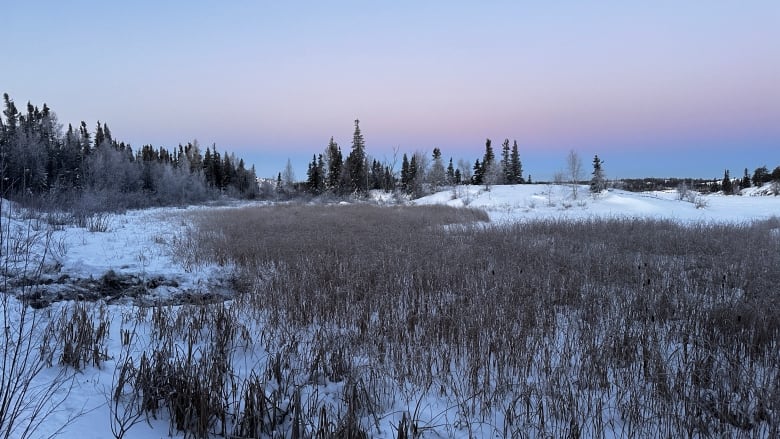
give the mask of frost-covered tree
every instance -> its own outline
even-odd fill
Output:
[[[434,148],[433,153],[433,161],[427,178],[428,182],[431,186],[432,191],[436,191],[446,183],[446,172],[442,161],[440,148]]]
[[[224,157],[217,153],[216,148],[207,148],[206,157],[202,157],[197,142],[169,150],[145,145],[135,154],[131,146],[116,140],[107,123],[97,122],[93,137],[84,121],[75,126],[69,123],[64,133],[55,115],[45,103],[41,109],[28,102],[25,113],[20,113],[8,95],[3,94],[5,108],[0,119],[0,183],[4,197],[33,199],[44,196],[55,203],[61,202],[63,207],[74,209],[87,208],[111,209],[116,208],[142,207],[152,204],[163,204],[202,201],[204,193],[208,197],[218,195],[211,188],[227,191],[233,195],[257,194],[254,172],[236,164],[240,161],[232,154],[225,153]]]
[[[293,189],[295,184],[295,179],[296,179],[293,167],[289,158],[288,157],[286,165],[282,174],[282,181],[284,190],[289,191]]]
[[[455,173],[456,180],[456,184],[469,184],[472,180],[472,166],[468,161],[463,159],[459,159],[457,163],[457,167]]]
[[[606,182],[604,173],[603,168],[603,163],[599,157],[595,154],[593,161],[593,166],[592,177],[590,183],[590,192],[594,194],[601,193],[606,187]]]
[[[449,163],[448,166],[446,170],[446,179],[448,184],[455,184],[455,170],[452,157],[449,159]]]
[[[566,164],[567,175],[571,189],[571,194],[573,199],[578,199],[578,187],[579,183],[582,179],[582,163],[578,154],[574,150],[570,150],[567,155]]]

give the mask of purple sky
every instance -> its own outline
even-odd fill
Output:
[[[8,2],[2,6],[4,45],[0,87],[21,105],[49,103],[63,123],[107,121],[114,135],[138,148],[144,144],[172,147],[197,138],[199,143],[233,151],[257,167],[259,176],[276,175],[290,157],[300,179],[312,154],[322,152],[332,135],[348,153],[355,118],[360,118],[370,156],[391,161],[393,146],[404,152],[442,150],[444,156],[472,161],[482,155],[486,136],[498,147],[504,138],[517,139],[526,172],[542,181],[564,166],[566,152],[573,148],[588,165],[594,153],[601,155],[609,177],[670,176],[718,177],[726,167],[739,176],[745,168],[780,164],[780,1],[710,1],[606,2],[405,2],[271,2],[141,1],[127,2],[67,1]]]

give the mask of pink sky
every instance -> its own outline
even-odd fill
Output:
[[[48,103],[65,123],[107,121],[116,136],[138,147],[146,143],[169,147],[197,138],[201,144],[232,150],[256,165],[261,175],[274,175],[290,156],[302,176],[311,154],[321,152],[331,135],[347,150],[355,117],[362,119],[369,154],[383,160],[397,146],[402,152],[442,150],[445,156],[473,160],[481,155],[486,136],[499,143],[505,138],[518,139],[527,170],[549,177],[562,163],[565,152],[572,148],[587,158],[599,152],[614,176],[673,175],[710,176],[780,162],[780,5],[777,1],[654,2],[646,5],[624,2],[561,2],[534,7],[520,2],[463,3],[455,2],[400,2],[371,6],[358,2],[297,2],[293,4],[168,2],[97,3],[85,2],[15,3],[4,6],[6,34],[14,37],[0,74],[0,92],[7,92],[18,102]],[[673,166],[660,153],[674,152],[689,162],[687,167]],[[718,157],[696,160],[717,150]],[[629,161],[641,157],[642,167]]]

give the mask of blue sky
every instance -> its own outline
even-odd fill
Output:
[[[743,169],[780,164],[780,1],[714,1],[602,2],[253,2],[157,1],[113,2],[67,1],[10,2],[2,6],[4,36],[0,88],[20,104],[47,102],[63,123],[107,121],[115,136],[138,148],[144,144],[171,147],[192,140],[234,152],[256,165],[259,175],[276,175],[290,157],[301,179],[312,154],[322,152],[331,136],[348,151],[355,118],[360,118],[370,156],[391,161],[394,146],[404,152],[441,150],[446,158],[473,160],[481,156],[487,136],[498,146],[504,138],[517,139],[526,172],[544,180],[563,167],[567,150],[574,149],[587,164],[595,153],[604,159],[609,177],[670,176],[718,177],[727,168],[740,176]]]

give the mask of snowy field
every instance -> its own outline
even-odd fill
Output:
[[[741,223],[780,215],[780,197],[759,196],[760,192],[767,195],[767,188],[751,188],[744,190],[743,196],[726,196],[717,194],[698,197],[704,206],[697,207],[695,202],[679,200],[680,194],[676,190],[635,193],[618,190],[607,191],[595,198],[590,196],[587,185],[578,187],[578,199],[572,199],[572,188],[568,186],[544,185],[520,185],[516,186],[492,186],[489,191],[483,186],[464,186],[453,190],[440,192],[414,201],[418,205],[441,204],[458,207],[467,206],[486,210],[494,222],[509,222],[551,218],[583,219],[598,218],[631,217],[661,219],[671,219],[682,223],[701,222]]]
[[[104,357],[98,366],[88,364],[73,375],[73,386],[56,389],[50,400],[61,404],[40,423],[30,437],[47,437],[59,431],[61,436],[83,439],[112,437],[112,390],[116,384],[118,367],[125,358],[139,355],[152,341],[152,327],[129,327],[130,316],[140,313],[137,303],[152,304],[176,298],[213,294],[230,295],[232,265],[204,264],[186,265],[172,253],[172,247],[191,226],[191,214],[223,207],[159,208],[108,215],[102,219],[105,231],[95,231],[68,225],[47,233],[42,220],[33,218],[5,200],[2,207],[4,238],[5,274],[38,266],[42,276],[55,285],[50,291],[78,284],[87,289],[95,282],[108,284],[114,278],[148,287],[132,298],[120,295],[102,301],[107,304],[105,316],[91,315],[107,323]],[[417,205],[465,206],[485,210],[494,224],[502,224],[546,219],[639,218],[670,219],[684,224],[705,223],[747,223],[780,215],[780,197],[758,196],[749,190],[742,196],[709,195],[700,197],[697,202],[680,200],[676,191],[636,193],[613,190],[591,197],[586,186],[578,187],[578,198],[573,200],[569,186],[521,185],[517,186],[465,187],[443,191],[409,203]],[[368,420],[372,437],[397,437],[397,427],[405,414],[413,414],[424,422],[423,437],[441,437],[498,436],[505,414],[498,413],[488,422],[493,428],[456,426],[455,409],[446,400],[408,389],[407,393],[392,398],[394,405],[384,409],[382,418]],[[131,425],[124,438],[142,438],[185,437],[182,432],[172,431],[165,411],[156,419],[144,417]],[[248,375],[256,366],[261,374],[269,367],[268,351],[259,343],[242,353],[243,361],[237,369]],[[318,392],[321,399],[331,398],[335,407],[343,402],[344,384],[323,380],[314,390],[301,388],[303,392]],[[62,300],[55,300],[41,321],[58,318],[71,302],[65,294]],[[36,376],[33,384],[45,386],[62,368],[55,362]],[[7,298],[3,303],[6,322],[18,322],[19,302]],[[6,292],[28,294],[36,288],[16,283],[11,276],[4,276]],[[9,236],[27,237],[31,258],[10,260],[13,253],[23,246]],[[38,259],[43,253],[43,240],[49,243],[45,264],[37,265]],[[130,344],[122,333],[131,329],[137,333]],[[256,326],[247,325],[247,331],[263,331]],[[376,195],[379,204],[392,202]],[[16,424],[25,425],[24,418],[18,418]],[[10,436],[21,435],[21,429]],[[274,331],[264,331],[269,337]]]

